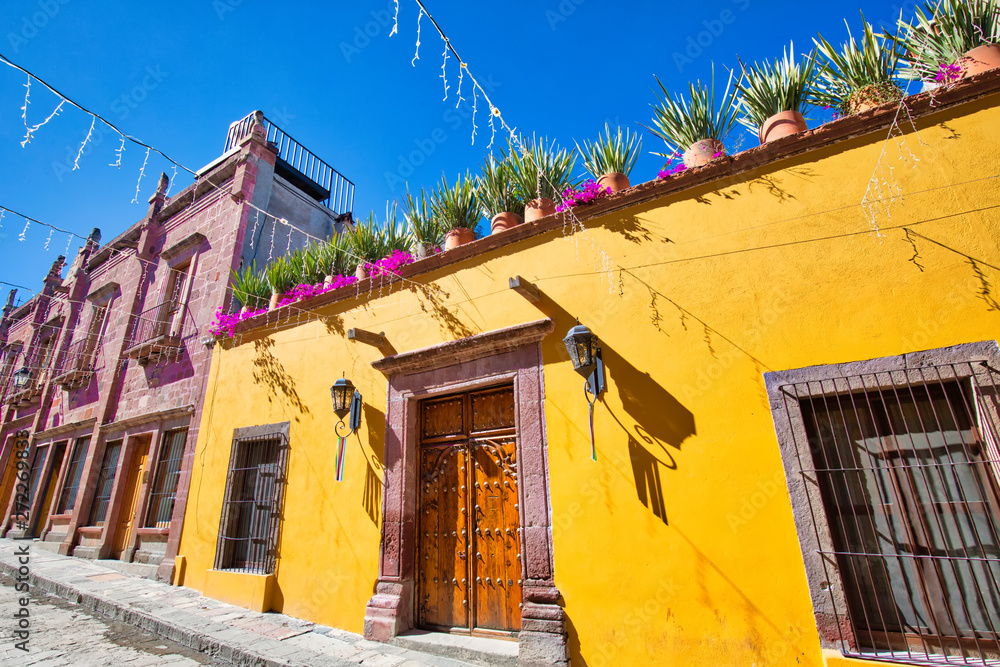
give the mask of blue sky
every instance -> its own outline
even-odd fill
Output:
[[[0,14],[0,53],[51,83],[57,89],[188,167],[198,169],[222,153],[228,125],[256,108],[356,184],[355,217],[384,212],[386,202],[402,195],[406,188],[432,187],[444,172],[450,179],[482,163],[490,137],[486,104],[479,101],[474,145],[471,105],[457,103],[458,67],[454,58],[447,60],[448,100],[441,76],[443,43],[425,16],[421,22],[420,58],[413,67],[419,9],[413,0],[399,0],[399,33],[390,37],[394,2],[265,2],[261,0],[178,0],[167,4],[81,0],[4,0]],[[845,17],[858,27],[862,10],[870,22],[890,26],[901,11],[911,16],[913,2],[866,1],[803,3],[780,0],[720,0],[713,2],[676,2],[588,0],[494,1],[427,0],[426,5],[508,121],[524,133],[548,136],[567,146],[595,136],[607,122],[643,133],[643,152],[632,175],[633,183],[654,179],[664,160],[648,153],[664,146],[641,125],[651,124],[654,74],[672,91],[709,75],[712,61],[719,68],[776,56],[791,39],[801,53],[818,31],[836,44],[846,37]],[[161,170],[172,174],[172,165],[152,154],[139,182],[145,150],[128,143],[119,168],[114,167],[119,136],[99,123],[76,170],[71,168],[90,125],[91,117],[67,105],[22,148],[25,75],[0,63],[0,205],[85,236],[96,225],[108,241],[143,216]],[[67,247],[68,236],[32,224],[20,241],[25,221],[7,213],[0,223],[0,280],[37,290],[48,267]],[[32,85],[27,125],[36,125],[52,112],[59,100],[39,85]],[[742,134],[742,147],[757,145],[739,126],[729,143]],[[175,193],[191,182],[181,174],[172,189]],[[471,101],[468,80],[461,91]],[[70,242],[70,260],[80,243]]]

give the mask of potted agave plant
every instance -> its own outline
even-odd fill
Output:
[[[762,144],[809,129],[802,112],[814,103],[814,90],[819,72],[815,50],[806,56],[805,64],[796,63],[793,42],[778,61],[753,64],[749,69],[743,66],[743,78],[737,85],[740,106],[744,114],[738,121],[752,131],[756,132]]]
[[[816,86],[815,99],[817,104],[835,108],[843,115],[849,115],[865,111],[885,104],[896,103],[903,97],[903,91],[895,82],[899,59],[891,36],[875,34],[871,25],[861,15],[864,25],[863,40],[858,43],[847,25],[849,40],[838,50],[820,35],[814,41],[819,55],[823,62]]]
[[[577,149],[583,158],[585,169],[595,178],[599,186],[610,188],[612,194],[630,188],[629,177],[641,148],[641,138],[626,129],[624,136],[620,127],[616,128],[616,133],[612,133],[610,126],[606,123],[604,133],[598,135],[597,140],[592,143],[585,140],[583,149],[576,143]]]
[[[576,158],[574,153],[558,147],[554,141],[547,141],[543,138],[525,142],[523,150],[519,152],[512,146],[510,156],[504,159],[509,160],[516,190],[520,199],[525,202],[524,221],[531,223],[556,212],[556,197],[566,189],[575,187],[579,182],[571,176]]]
[[[895,39],[900,56],[908,62],[901,74],[904,78],[928,82],[947,83],[999,67],[1000,61],[1000,0],[938,0],[917,8],[914,23],[899,22],[903,34]]]
[[[525,207],[516,188],[509,159],[498,160],[491,154],[482,168],[482,175],[475,180],[482,205],[491,221],[491,234],[495,234],[513,227],[522,223]]]
[[[715,94],[713,62],[712,69],[712,81],[706,86],[699,81],[689,85],[688,95],[670,95],[659,79],[655,77],[663,95],[654,106],[653,128],[648,128],[666,143],[670,153],[653,153],[670,159],[682,154],[685,167],[691,168],[707,164],[720,154],[725,154],[724,141],[735,124],[737,112],[732,71],[724,94],[717,101]]]
[[[367,264],[373,263],[382,257],[382,245],[379,228],[373,211],[366,220],[355,220],[353,231],[349,238],[349,247],[355,266],[355,275],[360,281],[368,277]]]
[[[475,182],[467,172],[464,176],[459,175],[453,186],[449,185],[447,178],[443,175],[438,188],[432,195],[431,209],[448,230],[445,234],[445,250],[453,249],[475,240],[475,229],[483,215]]]
[[[270,298],[267,309],[272,310],[276,308],[283,294],[293,286],[294,280],[294,276],[293,269],[284,257],[278,257],[265,267],[265,279],[270,291]]]
[[[240,306],[240,313],[252,310],[259,310],[267,306],[272,292],[271,288],[263,272],[258,269],[254,259],[250,264],[237,271],[232,271],[232,293],[236,304]]]
[[[410,234],[413,239],[412,251],[415,257],[423,258],[441,249],[444,244],[445,231],[431,204],[431,197],[421,188],[419,196],[415,197],[408,190],[403,203],[403,216],[409,227]]]

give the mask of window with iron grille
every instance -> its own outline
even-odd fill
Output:
[[[1000,655],[1000,456],[998,445],[996,344],[991,358],[953,361],[954,348],[930,358],[942,362],[907,368],[903,359],[865,362],[872,372],[851,373],[850,365],[804,369],[788,383],[771,376],[768,380],[807,569],[815,599],[824,599],[817,611],[819,630],[847,655],[882,659],[889,662],[992,665]]]
[[[107,442],[105,449],[90,515],[89,526],[103,526],[105,521],[111,497],[119,459],[122,450],[123,440]]]
[[[277,558],[278,534],[280,529],[288,446],[289,422],[280,424],[237,429],[234,436],[218,538],[215,569],[241,570],[258,574],[273,574]]]
[[[74,509],[82,473],[90,441],[89,436],[76,439],[66,474],[65,480],[57,504],[57,514],[69,513]]]
[[[169,430],[163,435],[160,451],[160,458],[156,465],[156,473],[150,499],[149,509],[146,522],[147,527],[166,528],[170,526],[187,434],[187,428]]]

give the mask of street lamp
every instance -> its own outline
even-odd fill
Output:
[[[350,380],[343,377],[335,381],[331,389],[331,393],[333,404],[333,409],[339,420],[335,427],[335,431],[339,437],[347,437],[356,431],[360,425],[362,396]],[[349,429],[346,434],[341,435],[341,429],[345,427],[344,418],[350,415],[347,427]]]
[[[27,386],[31,378],[31,371],[26,365],[13,374],[13,381],[16,388],[20,390]]]

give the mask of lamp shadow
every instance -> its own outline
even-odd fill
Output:
[[[621,401],[624,414],[616,414],[607,401],[606,394],[599,401],[623,432],[634,479],[638,501],[666,525],[668,521],[663,491],[663,470],[676,470],[678,466],[672,451],[679,452],[684,441],[697,433],[694,415],[647,372],[638,369],[614,348],[602,340],[601,350],[606,370],[614,381],[614,386]],[[553,320],[557,331],[567,331],[577,319],[543,292],[537,306]],[[562,344],[555,344],[557,358],[547,358],[545,364],[568,360],[568,354]],[[622,459],[621,450],[612,450],[612,455]]]

